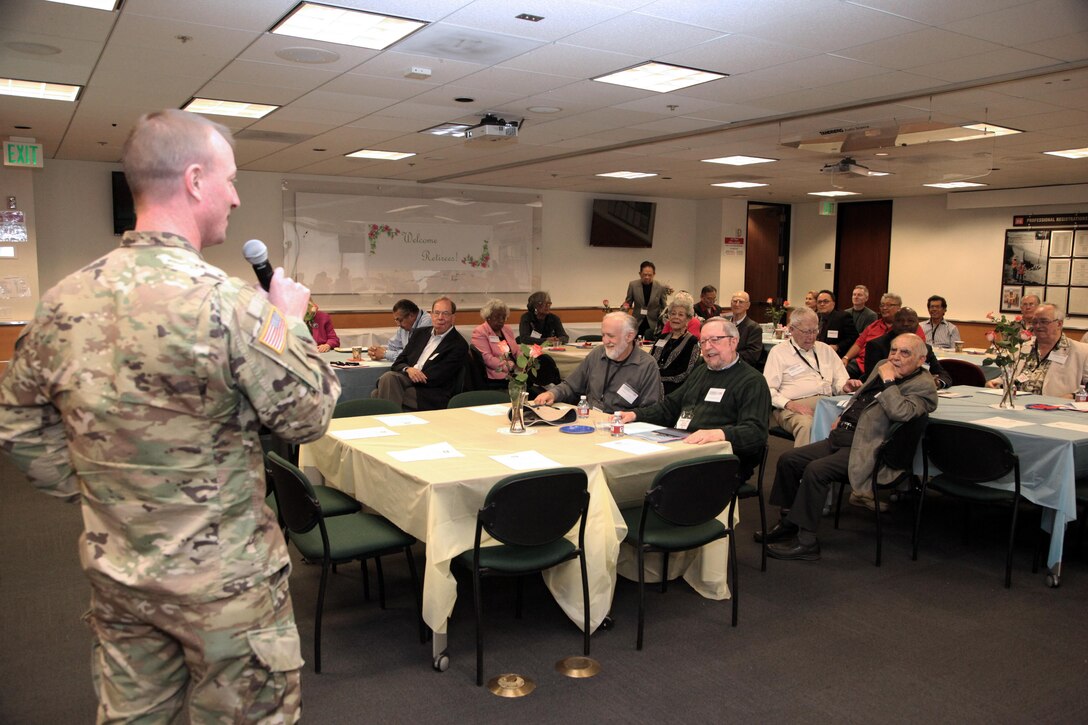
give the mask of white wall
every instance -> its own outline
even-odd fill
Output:
[[[950,319],[984,321],[987,312],[998,310],[1001,287],[1002,260],[1005,230],[1012,227],[1013,214],[1088,211],[1088,204],[949,210],[945,195],[895,199],[893,204],[889,288],[903,297],[904,303],[925,314],[926,299],[934,293],[948,298]],[[835,246],[835,217],[818,217],[816,203],[794,205],[789,284],[791,297],[798,299],[810,288],[832,287],[835,270],[823,271],[823,262],[833,262]],[[847,305],[848,299],[840,299],[840,308]]]
[[[32,296],[6,299],[0,298],[0,322],[29,320],[33,315],[40,292],[38,288],[37,239],[38,234],[35,222],[35,201],[33,193],[35,175],[41,173],[39,169],[15,168],[0,166],[0,208],[7,209],[7,199],[11,196],[16,197],[17,210],[24,212],[27,224],[28,242],[3,243],[16,249],[16,259],[0,258],[0,277],[15,277],[25,279]]]
[[[658,279],[680,289],[696,291],[707,282],[721,286],[720,270],[712,258],[721,251],[722,222],[698,224],[696,220],[727,217],[731,227],[744,227],[744,212],[731,206],[725,215],[721,203],[668,199],[653,199],[658,203],[653,249],[622,249],[589,247],[587,242],[592,194],[570,192],[542,192],[541,288],[549,290],[556,306],[599,306],[605,297],[615,306],[621,302],[629,281],[637,277],[641,260],[650,259],[657,265]],[[116,247],[120,239],[112,234],[111,172],[120,168],[114,163],[50,160],[34,178],[33,195],[38,207],[39,267],[38,274],[43,289]],[[280,262],[283,214],[282,180],[311,179],[349,184],[352,179],[240,171],[236,182],[242,204],[231,216],[228,243],[205,251],[206,260],[246,280],[253,274],[239,252],[242,242],[253,237],[267,241],[273,261]],[[513,307],[523,307],[525,300],[507,300]]]

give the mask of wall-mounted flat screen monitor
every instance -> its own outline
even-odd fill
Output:
[[[651,202],[609,199],[595,199],[593,203],[589,242],[591,246],[648,248],[652,247],[652,243],[656,209],[656,204]]]
[[[112,176],[113,221],[114,235],[121,235],[126,231],[134,229],[136,219],[133,198],[123,172],[113,171]]]

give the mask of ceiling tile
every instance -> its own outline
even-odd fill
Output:
[[[579,46],[650,58],[676,52],[691,46],[721,36],[720,32],[663,20],[647,16],[628,14],[564,38],[562,44]]]

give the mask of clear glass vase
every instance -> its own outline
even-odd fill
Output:
[[[512,434],[518,434],[526,432],[524,421],[524,406],[527,400],[526,384],[515,379],[511,379],[508,384],[508,391],[511,403],[510,424],[509,432]]]

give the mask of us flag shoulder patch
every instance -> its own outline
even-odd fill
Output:
[[[258,341],[262,344],[280,354],[284,351],[286,344],[287,334],[287,329],[286,320],[278,309],[273,309],[263,323],[261,331],[258,337]]]

